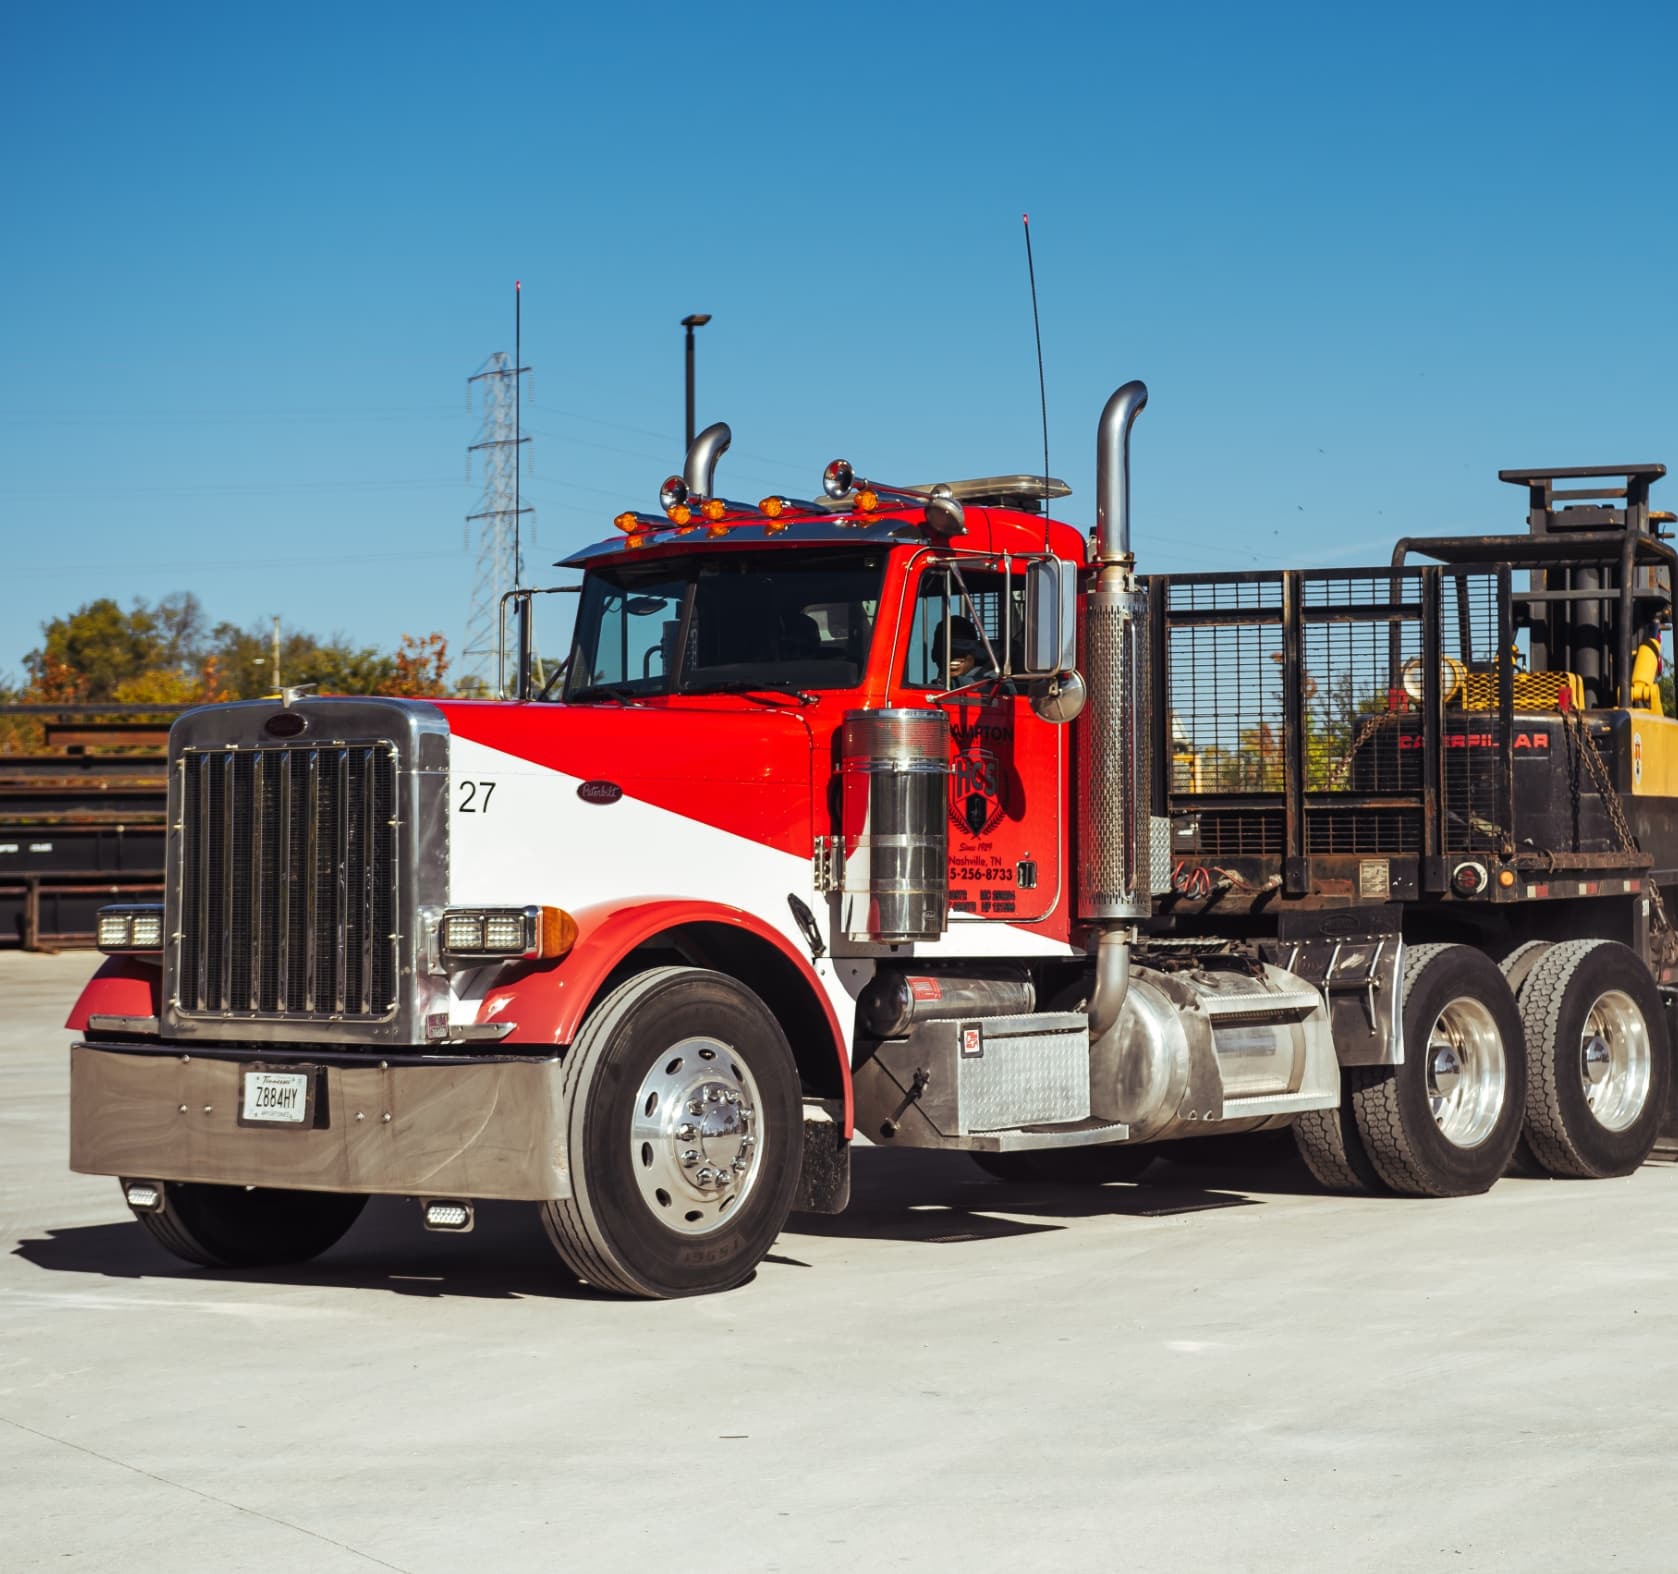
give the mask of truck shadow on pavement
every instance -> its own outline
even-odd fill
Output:
[[[897,1240],[949,1245],[1064,1229],[1066,1221],[1099,1218],[1157,1218],[1262,1204],[1265,1194],[1294,1194],[1315,1189],[1306,1172],[1289,1164],[1236,1167],[1156,1163],[1141,1181],[1102,1185],[1005,1182],[986,1175],[963,1153],[920,1153],[863,1148],[854,1154],[852,1199],[845,1213],[837,1215],[795,1214],[785,1234],[835,1238]]]
[[[373,1288],[404,1296],[440,1297],[596,1299],[600,1294],[574,1278],[550,1245],[533,1204],[479,1203],[474,1231],[460,1236],[425,1232],[415,1203],[377,1196],[339,1244],[316,1259],[301,1264],[234,1270],[198,1268],[173,1258],[133,1220],[58,1230],[18,1242],[13,1255],[46,1271],[117,1279],[199,1281],[334,1288]]]
[[[113,1279],[376,1289],[403,1296],[434,1297],[600,1299],[601,1293],[575,1279],[553,1251],[534,1204],[479,1203],[473,1232],[461,1236],[427,1233],[412,1202],[375,1197],[343,1240],[319,1258],[299,1265],[237,1270],[200,1269],[174,1259],[132,1219],[51,1231],[18,1242],[12,1255],[46,1272]],[[1069,1221],[1102,1218],[1144,1220],[1261,1204],[1269,1196],[1313,1190],[1303,1169],[1287,1163],[1239,1168],[1159,1163],[1142,1182],[1100,1186],[1022,1185],[995,1180],[978,1169],[965,1154],[892,1152],[862,1146],[854,1153],[852,1202],[844,1215],[793,1214],[771,1263],[807,1267],[785,1251],[797,1236],[955,1244],[1062,1230]]]

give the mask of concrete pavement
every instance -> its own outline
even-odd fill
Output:
[[[0,955],[0,1566],[8,1570],[669,1570],[1086,1569],[1167,1570],[1668,1570],[1677,1565],[1678,1169],[1651,1165],[1629,1180],[1593,1184],[1507,1180],[1485,1198],[1448,1202],[1346,1200],[1316,1194],[1301,1174],[1157,1166],[1151,1185],[1032,1190],[989,1180],[963,1157],[860,1152],[852,1213],[795,1220],[753,1283],[725,1297],[646,1305],[597,1298],[566,1276],[531,1210],[489,1206],[466,1238],[424,1234],[412,1207],[378,1200],[337,1248],[301,1270],[213,1273],[176,1263],[131,1221],[113,1182],[66,1171],[66,1010],[94,958]]]

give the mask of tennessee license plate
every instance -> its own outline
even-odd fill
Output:
[[[243,1074],[239,1125],[307,1126],[312,1122],[314,1075],[313,1069],[278,1071],[248,1068]]]

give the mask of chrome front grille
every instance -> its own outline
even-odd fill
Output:
[[[177,758],[179,876],[176,890],[175,1005],[180,1013],[240,1017],[300,1016],[376,1022],[392,1015],[398,999],[398,758],[390,741],[182,749]]]

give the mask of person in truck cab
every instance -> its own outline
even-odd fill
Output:
[[[946,666],[946,630],[948,640],[947,663],[949,685],[952,689],[962,687],[992,674],[985,660],[984,646],[973,623],[964,616],[954,615],[934,629],[931,645],[934,664],[941,670]]]

